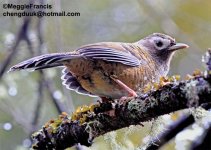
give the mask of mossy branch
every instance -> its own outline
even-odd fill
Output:
[[[140,95],[139,97],[135,98],[129,98],[123,103],[117,100],[104,103],[104,102],[97,105],[91,106],[91,108],[86,107],[72,115],[72,118],[64,113],[57,119],[49,121],[40,131],[34,133],[33,138],[35,142],[33,149],[64,149],[73,146],[78,143],[83,145],[90,146],[93,139],[110,131],[112,131],[133,125],[137,125],[143,122],[151,120],[156,117],[183,109],[192,107],[196,107],[211,102],[211,75],[210,71],[211,67],[211,50],[209,50],[206,55],[206,59],[207,69],[206,73],[196,74],[189,79],[184,81],[175,81],[167,84],[155,91],[150,91],[144,95]]]

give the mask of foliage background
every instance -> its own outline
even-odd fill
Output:
[[[67,51],[71,51],[80,46],[86,44],[104,41],[113,41],[134,42],[154,32],[159,32],[168,34],[176,38],[177,41],[183,42],[189,45],[189,49],[178,51],[171,64],[170,75],[175,74],[179,74],[183,77],[197,68],[205,69],[201,62],[201,56],[209,46],[211,48],[211,1],[207,0],[199,1],[201,0],[174,0],[170,1],[160,0],[129,0],[125,1],[119,0],[106,0],[102,1],[96,0],[66,0],[58,1],[49,0],[45,2],[52,5],[54,11],[74,11],[82,13],[80,17],[46,17],[42,18],[43,27],[42,31],[44,38],[44,45],[42,45],[42,53]],[[39,86],[38,83],[40,76],[39,72],[30,73],[21,71],[8,74],[5,73],[0,82],[0,146],[2,150],[14,149],[18,150],[23,149],[28,149],[29,141],[28,139],[33,131],[39,129],[49,119],[57,117],[58,113],[48,93],[44,87],[44,97],[40,109],[40,113],[38,121],[35,127],[32,124],[35,112],[35,106],[37,103]],[[103,147],[105,149],[117,148],[125,149],[132,148],[142,145],[142,138],[149,134],[150,126],[146,122],[145,127],[132,127],[108,134],[95,140],[95,142],[91,149],[98,149]],[[89,104],[93,102],[93,98],[79,95],[62,87],[60,76],[60,68],[58,69],[52,69],[44,71],[47,77],[53,80],[54,88],[53,96],[65,107],[66,112],[71,113],[78,105]],[[2,65],[9,52],[9,48],[14,44],[15,36],[20,27],[23,22],[23,18],[13,17],[3,17],[1,14],[0,21],[0,61]],[[10,66],[32,56],[25,42],[21,42],[18,48],[18,52],[11,62]],[[29,30],[29,36],[36,54],[38,50],[37,23],[39,18],[33,17]],[[1,13],[5,11],[2,7],[3,3],[23,4],[27,4],[29,0],[1,0]],[[174,140],[171,144],[162,149],[175,149]],[[95,97],[94,101],[98,100]]]

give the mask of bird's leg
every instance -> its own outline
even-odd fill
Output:
[[[127,92],[128,92],[128,95],[126,98],[126,96],[121,97],[120,100],[121,101],[125,101],[127,98],[127,97],[136,97],[138,96],[136,92],[130,88],[121,81],[119,80],[114,76],[110,76],[112,80],[113,80],[123,89]]]

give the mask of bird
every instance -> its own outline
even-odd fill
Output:
[[[63,82],[62,83],[66,88],[74,91],[80,94],[92,96],[97,96],[103,99],[120,99],[126,97],[136,97],[139,90],[144,88],[146,84],[158,81],[162,76],[166,76],[169,70],[171,61],[175,51],[190,47],[186,44],[182,43],[177,43],[174,38],[168,35],[160,33],[153,33],[140,40],[133,43],[115,42],[101,42],[82,46],[73,51],[69,52],[45,54],[31,58],[11,67],[9,71],[21,70],[25,69],[36,70],[51,68],[60,66],[64,67],[61,78]]]

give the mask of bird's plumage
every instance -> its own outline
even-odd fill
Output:
[[[114,43],[99,43],[86,46],[82,47],[75,51],[79,54],[79,55],[85,58],[90,59],[102,60],[110,62],[116,62],[124,64],[130,66],[138,66],[142,63],[141,61],[143,60],[140,60],[132,53],[123,47],[120,47],[118,46],[122,44],[120,43],[116,43],[112,42]],[[112,44],[111,45],[111,46],[108,45]]]
[[[90,97],[95,97],[95,95],[94,95],[83,88],[79,82],[78,82],[77,78],[72,75],[67,69],[68,68],[64,68],[62,71],[62,75],[63,74],[61,78],[63,82],[62,83],[67,89],[72,90],[80,94],[87,95],[92,96]]]
[[[78,93],[93,96],[95,95],[103,97],[118,98],[129,95],[124,87],[137,91],[147,83],[158,80],[162,76],[167,74],[171,57],[173,50],[180,49],[188,46],[183,44],[183,45],[175,47],[176,43],[174,39],[169,36],[162,34],[153,34],[137,42],[133,43],[109,42],[105,42],[92,44],[83,46],[72,52],[62,53],[47,54],[35,57],[20,63],[12,67],[11,70],[30,69],[36,70],[60,66],[65,66],[62,77],[63,83],[68,89],[74,90]],[[172,52],[167,50],[172,49]]]

